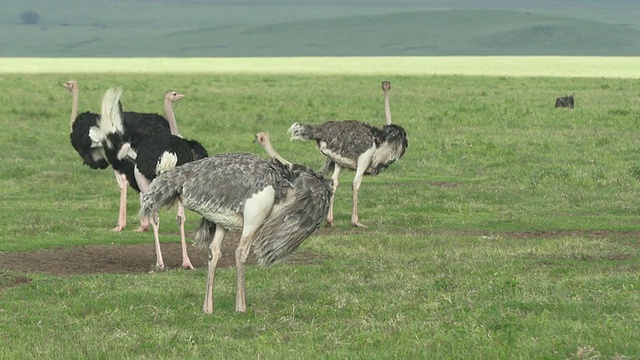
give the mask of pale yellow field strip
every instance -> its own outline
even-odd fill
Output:
[[[49,73],[222,73],[290,74],[345,75],[472,75],[495,76],[538,76],[563,77],[640,78],[640,57],[555,57],[551,56],[479,57],[308,57],[286,58],[0,58],[0,73],[26,74]]]

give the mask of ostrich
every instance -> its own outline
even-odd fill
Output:
[[[217,262],[221,256],[221,243],[228,230],[243,230],[236,252],[237,288],[235,311],[246,312],[245,287],[245,264],[250,250],[253,245],[260,264],[266,266],[282,260],[320,226],[326,216],[332,187],[310,172],[297,172],[276,160],[267,160],[255,155],[240,153],[226,153],[187,163],[161,174],[152,182],[144,195],[140,215],[155,218],[160,208],[180,201],[187,208],[200,214],[203,218],[195,235],[195,247],[208,249],[208,273],[203,312],[209,314],[213,312],[213,292]]]
[[[128,149],[136,150],[145,138],[152,135],[171,134],[169,120],[161,115],[153,113],[141,113],[128,111],[122,112],[120,104],[117,102],[120,122],[115,124],[111,121],[100,121],[100,137],[107,159],[114,169],[122,175],[118,178],[121,191],[119,220],[118,225],[114,230],[121,231],[126,225],[126,201],[127,183],[137,192],[141,192],[137,182],[134,169],[135,163],[129,159],[125,159],[120,152],[125,143]],[[164,97],[164,108],[168,117],[173,117],[172,102],[182,99],[173,92],[167,92]],[[105,119],[105,98],[109,93],[111,98],[115,97],[115,91],[107,91],[103,97],[101,118]],[[140,225],[135,231],[146,231],[150,225],[148,219],[141,219]],[[106,101],[110,106],[112,102]]]
[[[352,185],[352,198],[353,204],[351,220],[351,225],[358,227],[367,227],[359,222],[358,209],[358,193],[363,175],[377,175],[383,171],[392,163],[404,155],[408,143],[405,130],[400,126],[391,123],[391,115],[389,103],[389,92],[391,85],[389,81],[382,81],[382,87],[383,91],[386,123],[381,129],[368,124],[353,120],[339,121],[328,121],[319,125],[306,125],[295,123],[287,131],[292,135],[291,140],[315,140],[319,151],[327,157],[322,172],[326,172],[332,169],[333,193],[327,218],[327,226],[334,227],[333,210],[335,192],[339,184],[338,180],[341,169],[345,168],[355,170],[355,175]]]
[[[106,169],[109,165],[102,150],[102,145],[98,140],[100,116],[96,113],[84,112],[78,115],[79,91],[78,83],[72,79],[62,85],[72,93],[72,108],[70,118],[70,139],[73,147],[83,160],[83,163],[93,169]]]
[[[166,93],[165,99],[168,105],[166,111],[171,133],[150,134],[141,141],[137,150],[132,149],[130,143],[124,143],[119,152],[118,159],[127,156],[135,160],[134,174],[141,193],[145,193],[150,184],[156,176],[185,163],[207,157],[207,151],[199,142],[182,138],[178,133],[175,115],[171,106],[171,102],[181,100],[185,96],[175,91],[171,90]],[[111,90],[110,94],[105,96],[103,106],[103,115],[105,120],[117,127],[122,123],[121,112],[115,108],[119,105],[120,91]],[[188,256],[184,225],[185,217],[183,205],[178,203],[178,213],[176,219],[180,227],[183,262],[182,269],[194,269]],[[156,254],[157,258],[156,268],[164,271],[165,267],[160,246],[158,229],[159,225],[158,218],[151,221],[154,233]]]
[[[62,85],[70,91],[73,95],[70,128],[70,136],[72,145],[82,158],[84,163],[94,169],[106,169],[109,165],[101,140],[100,121],[100,115],[89,112],[84,112],[78,115],[79,89],[78,82],[71,80]],[[133,175],[133,164],[123,164],[119,167],[114,167],[114,172],[116,180],[121,191],[119,209],[118,224],[111,230],[116,231],[121,231],[126,225],[126,196],[127,178],[126,173]],[[136,187],[135,183],[131,185]],[[145,227],[142,224],[140,228]]]

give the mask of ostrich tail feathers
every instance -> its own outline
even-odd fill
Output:
[[[109,88],[103,97],[101,107],[101,117],[100,126],[103,136],[114,133],[123,131],[123,124],[120,109],[120,99],[122,92],[122,88]]]
[[[277,263],[285,259],[307,238],[320,227],[327,215],[332,191],[329,180],[309,170],[298,170],[292,187],[284,200],[274,206],[271,214],[264,224],[256,234],[254,240],[254,249],[260,265],[265,266]]]
[[[327,175],[335,170],[335,162],[329,158],[327,157],[322,167],[319,172],[324,175]]]
[[[193,246],[198,249],[202,250],[206,250],[211,242],[217,225],[204,218],[202,218],[199,227],[194,235],[194,240]]]

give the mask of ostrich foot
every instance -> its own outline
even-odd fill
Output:
[[[165,265],[163,264],[156,264],[156,270],[161,271],[165,271],[166,269]]]
[[[195,269],[189,260],[185,260],[187,261],[183,261],[183,263],[181,267],[184,270],[195,270]]]
[[[325,225],[325,227],[331,228],[336,226],[335,225],[333,221],[327,221]]]
[[[367,228],[367,226],[363,224],[358,221],[354,222],[352,222],[351,226],[356,227]]]
[[[122,231],[126,226],[127,225],[122,225],[118,224],[117,226],[111,229],[111,231],[118,232]]]
[[[144,226],[145,225],[141,225],[133,231],[138,232],[143,232],[148,231],[148,225]]]

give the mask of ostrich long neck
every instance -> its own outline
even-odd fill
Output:
[[[177,123],[176,120],[171,100],[167,98],[165,98],[164,103],[165,110],[170,129],[172,135],[178,135]]]
[[[385,111],[386,125],[391,125],[391,114],[389,100],[389,93],[388,89],[384,91],[384,103]]]
[[[79,93],[79,89],[75,87],[72,91],[72,106],[70,118],[70,133],[73,132],[73,125],[77,116],[78,111]]]
[[[288,161],[280,156],[273,148],[268,138],[266,138],[262,145],[265,149],[268,155],[286,165],[290,167],[292,164]]]

